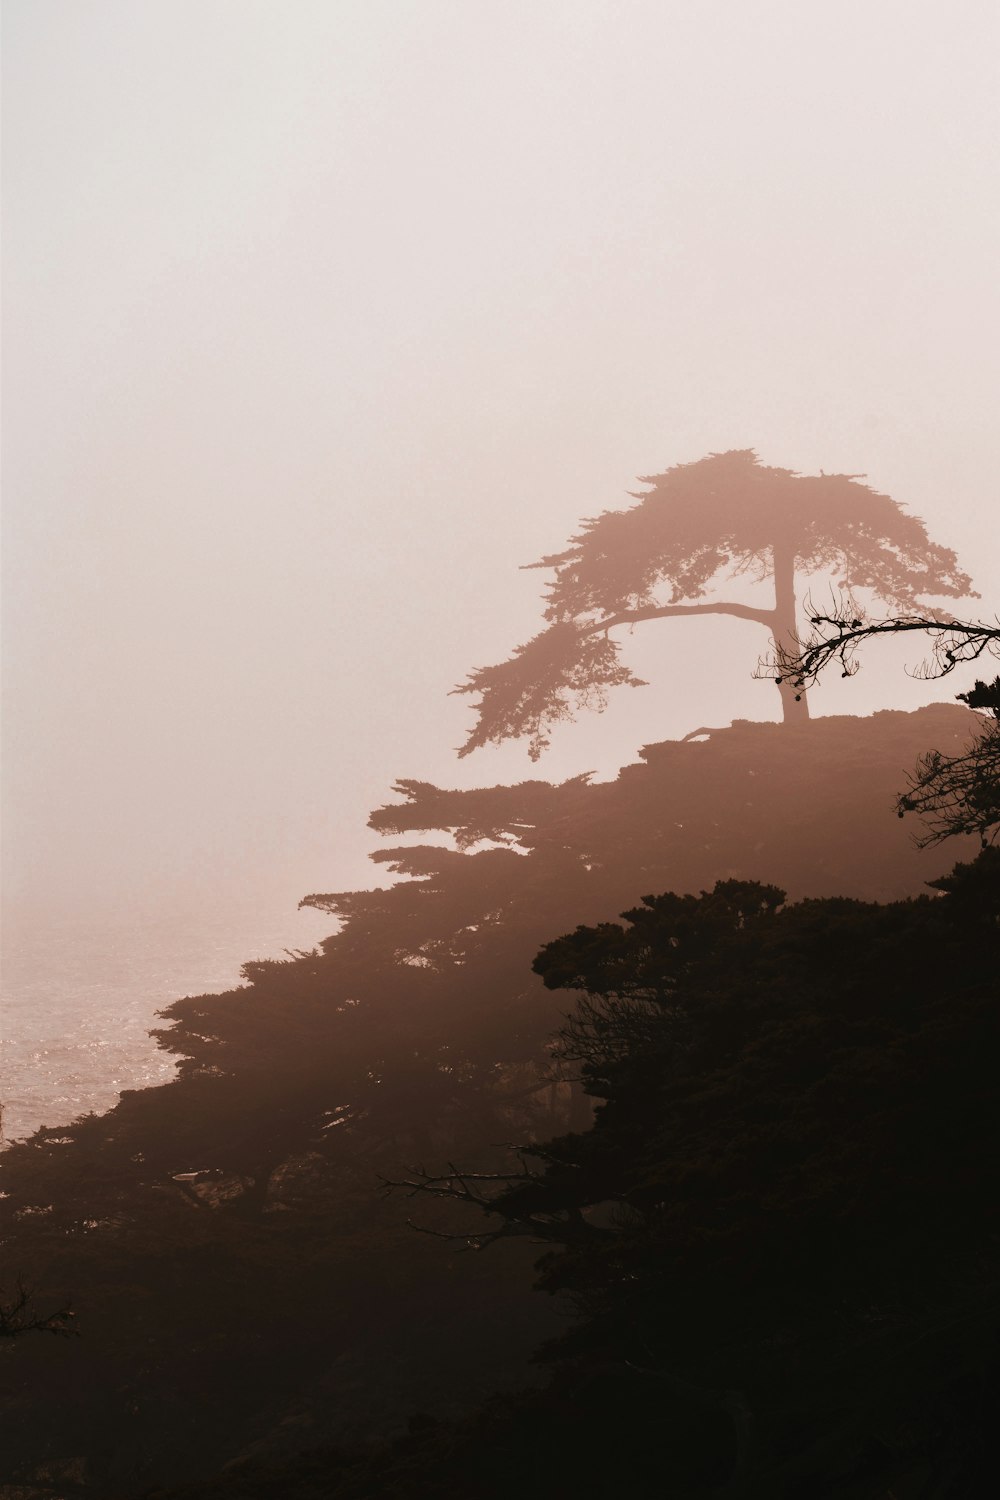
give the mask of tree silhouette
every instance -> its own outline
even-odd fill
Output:
[[[899,816],[916,811],[923,819],[928,830],[917,842],[922,846],[935,844],[957,834],[977,834],[984,847],[996,842],[1000,834],[1000,680],[1000,676],[990,685],[977,680],[972,692],[956,695],[973,707],[989,707],[993,718],[986,721],[983,731],[962,755],[950,758],[937,750],[930,751],[919,760],[908,791],[900,796],[898,804]]]
[[[408,1408],[519,1378],[528,1347],[561,1330],[561,1316],[527,1298],[531,1233],[512,1234],[499,1255],[441,1255],[442,1240],[409,1232],[399,1197],[383,1202],[372,1186],[414,1164],[476,1172],[515,1172],[501,1146],[589,1130],[593,1103],[576,1082],[591,1057],[600,1067],[617,1046],[638,1063],[647,1033],[654,1078],[661,1076],[677,959],[712,958],[771,920],[729,922],[724,907],[696,902],[701,948],[661,943],[656,959],[638,973],[591,1023],[585,1002],[564,1060],[553,1055],[550,1036],[581,991],[546,988],[531,960],[553,935],[612,921],[645,891],[699,892],[722,878],[777,884],[794,901],[851,895],[869,903],[918,892],[947,866],[938,851],[917,851],[891,810],[903,767],[931,744],[952,755],[963,749],[974,716],[961,704],[936,704],[913,712],[823,718],[809,729],[809,755],[779,723],[739,723],[700,740],[651,745],[613,781],[452,789],[406,780],[370,822],[388,840],[377,865],[407,877],[378,889],[315,894],[307,906],[330,913],[331,934],[315,951],[246,965],[243,987],[176,1000],[164,1017],[161,1044],[180,1062],[176,1078],[160,1087],[126,1092],[111,1113],[49,1127],[3,1153],[5,1257],[29,1270],[44,1314],[69,1287],[81,1322],[99,1336],[66,1342],[25,1336],[7,1350],[19,1367],[0,1477],[12,1480],[66,1454],[86,1455],[95,1493],[176,1482],[234,1458],[250,1432],[274,1431],[313,1382],[322,1443],[385,1421],[380,1391],[390,1382]],[[837,930],[814,964],[825,982],[863,973],[850,930]],[[421,1202],[416,1215],[436,1230],[470,1233],[459,1202]],[[764,971],[754,991],[808,999],[812,969],[806,961],[783,984]],[[551,1216],[541,1202],[536,1223],[599,1245],[568,1202]],[[634,1429],[621,1424],[608,1452],[619,1452],[633,1430],[662,1439],[662,1411],[643,1409]],[[729,1429],[692,1443],[692,1412],[680,1414],[687,1452],[725,1452]],[[738,954],[725,970],[738,1017],[748,969]],[[921,920],[901,947],[927,975]],[[532,1460],[519,1448],[506,1490],[522,1493]],[[572,1432],[587,1430],[591,1407],[566,1405]],[[142,1470],[117,1468],[124,1430]],[[19,1396],[30,1378],[45,1395],[29,1413]],[[260,1493],[299,1496],[278,1477]],[[627,1370],[629,1413],[641,1378]],[[548,1494],[569,1493],[557,1466]],[[949,1113],[928,1094],[934,1126]],[[330,1377],[332,1347],[349,1355]],[[791,1132],[794,1103],[786,1093],[781,1106]],[[653,1494],[694,1492],[680,1481]],[[666,1364],[635,1350],[634,1364]],[[745,1073],[741,1098],[758,1098]]]
[[[817,681],[822,672],[836,662],[843,676],[854,676],[859,669],[857,648],[874,638],[916,633],[929,636],[933,655],[912,674],[925,681],[950,675],[958,666],[979,660],[984,655],[1000,656],[1000,624],[944,618],[932,612],[871,620],[849,599],[843,599],[831,614],[809,612],[813,635],[792,650],[780,645],[759,664],[759,675],[768,677],[800,694]],[[973,708],[994,708],[993,702],[985,700],[972,702],[968,695],[958,695]],[[990,689],[977,682],[977,688],[988,694]]]
[[[838,587],[871,590],[893,609],[943,617],[922,595],[961,597],[971,594],[971,582],[951,550],[931,542],[922,521],[851,475],[806,476],[761,464],[752,450],[733,450],[680,466],[641,481],[652,486],[630,509],[606,512],[586,522],[567,550],[542,558],[534,567],[555,569],[545,616],[548,626],[503,663],[475,670],[456,693],[480,693],[479,718],[460,755],[489,743],[528,735],[530,757],[536,760],[549,742],[551,727],[582,707],[603,709],[611,686],[644,685],[621,660],[613,629],[659,619],[723,614],[764,626],[780,651],[797,652],[796,576],[828,571],[841,574]],[[756,605],[705,597],[718,581],[747,576],[759,583],[773,579],[773,599]],[[778,682],[785,723],[797,723],[809,717],[804,694],[787,681]]]
[[[8,1300],[0,1287],[0,1338],[16,1338],[32,1332],[42,1332],[64,1337],[74,1336],[78,1331],[70,1324],[75,1315],[68,1305],[50,1312],[40,1312],[34,1303],[32,1290],[19,1275],[16,1280],[14,1296]]]
[[[533,966],[549,989],[579,994],[582,1003],[558,1035],[597,1107],[587,1129],[522,1147],[517,1165],[498,1173],[414,1170],[394,1186],[416,1198],[418,1215],[464,1204],[470,1247],[527,1236],[539,1245],[539,1287],[567,1298],[576,1315],[565,1334],[542,1351],[570,1384],[574,1412],[595,1380],[603,1381],[602,1442],[622,1455],[616,1493],[701,1497],[961,1496],[979,1494],[996,1462],[985,1417],[1000,1379],[996,1174],[1000,1151],[1000,1103],[995,1086],[1000,850],[990,849],[930,885],[940,894],[880,905],[840,897],[786,903],[782,889],[748,880],[719,880],[709,893],[647,895],[619,921],[582,926],[544,945]],[[659,1411],[633,1436],[629,1416],[651,1381]],[[692,1422],[696,1410],[716,1413],[712,1442]],[[641,1485],[652,1465],[660,1487]],[[460,1222],[442,1237],[461,1239]]]
[[[989,656],[1000,657],[1000,623],[937,619],[932,616],[905,616],[873,621],[856,611],[852,600],[845,600],[830,614],[811,613],[812,637],[797,648],[778,647],[759,667],[759,676],[769,676],[801,695],[833,662],[839,664],[842,676],[853,676],[859,668],[857,649],[868,640],[917,632],[931,638],[932,656],[913,674],[926,680],[947,676],[960,666]],[[957,834],[977,834],[984,847],[1000,838],[1000,675],[990,683],[977,679],[972,690],[955,696],[971,708],[988,714],[982,730],[962,755],[948,756],[935,749],[920,757],[908,791],[898,797],[897,808],[900,818],[907,812],[917,812],[924,818],[928,831],[917,842],[925,847]]]

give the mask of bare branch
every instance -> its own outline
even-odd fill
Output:
[[[683,744],[698,739],[703,736],[710,736],[720,732],[719,728],[715,728],[708,726],[700,726],[682,737],[678,742]]]
[[[75,1316],[69,1305],[47,1314],[39,1313],[33,1304],[33,1290],[18,1276],[15,1296],[10,1302],[0,1299],[0,1337],[14,1338],[33,1332],[42,1332],[64,1337],[78,1336],[78,1330],[69,1325]]]
[[[501,1218],[501,1225],[482,1233],[443,1231],[420,1224],[411,1219],[407,1221],[414,1230],[447,1240],[464,1242],[469,1248],[480,1249],[500,1239],[521,1236],[538,1241],[564,1244],[582,1239],[607,1238],[612,1232],[589,1224],[578,1207],[570,1207],[550,1212],[532,1210],[517,1200],[509,1200],[507,1195],[515,1188],[539,1183],[542,1179],[527,1165],[526,1154],[540,1156],[559,1166],[566,1165],[531,1147],[517,1149],[522,1161],[521,1169],[513,1172],[462,1172],[450,1162],[448,1173],[432,1174],[421,1168],[411,1168],[412,1176],[403,1180],[381,1179],[384,1192],[402,1191],[411,1197],[421,1194],[437,1199],[463,1203],[487,1215]]]
[[[933,750],[918,761],[915,774],[910,779],[910,790],[898,798],[897,809],[900,818],[907,812],[917,812],[923,819],[928,831],[917,840],[919,847],[932,846],[957,833],[978,834],[984,847],[1000,840],[1000,723],[992,723],[962,757],[947,757]]]
[[[1000,617],[992,623],[946,619],[930,614],[869,621],[850,598],[843,598],[828,614],[809,608],[814,635],[796,652],[774,643],[771,656],[759,663],[757,675],[791,684],[800,694],[833,662],[839,663],[842,677],[854,675],[859,667],[857,650],[865,641],[882,636],[919,633],[931,639],[933,655],[911,674],[922,680],[942,679],[961,665],[975,663],[985,656],[1000,657]],[[960,756],[946,756],[933,749],[919,761],[907,792],[897,799],[897,813],[917,812],[924,818],[928,831],[916,841],[922,848],[957,834],[975,834],[985,846],[1000,838],[1000,676],[992,684],[978,681],[970,692],[956,695],[972,708],[992,714],[978,738]]]
[[[771,654],[759,663],[755,676],[789,683],[801,692],[816,682],[822,672],[834,662],[839,662],[842,676],[852,676],[858,671],[857,650],[862,644],[874,638],[918,633],[932,639],[932,657],[912,673],[923,681],[947,676],[961,664],[974,662],[985,654],[1000,656],[1000,618],[992,624],[937,618],[930,614],[892,617],[871,622],[849,597],[830,613],[815,611],[807,600],[808,617],[815,634],[796,651],[774,642]]]

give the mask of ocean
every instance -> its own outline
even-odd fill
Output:
[[[115,913],[80,920],[5,921],[0,1002],[0,1096],[5,1144],[26,1137],[41,1125],[59,1126],[91,1111],[100,1112],[113,1106],[121,1091],[164,1083],[172,1076],[176,1060],[156,1047],[148,1032],[159,1023],[156,1012],[184,995],[221,992],[240,984],[239,967],[249,959],[286,956],[286,950],[309,949],[337,927],[334,918],[309,910],[283,913],[272,909],[194,913],[184,919]]]

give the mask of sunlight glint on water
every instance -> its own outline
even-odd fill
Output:
[[[159,1049],[147,1033],[160,1023],[155,1013],[183,995],[223,991],[239,984],[239,968],[249,958],[285,956],[285,948],[311,948],[336,925],[330,917],[309,911],[291,914],[280,923],[273,910],[203,917],[184,923],[164,920],[95,922],[60,925],[41,923],[5,933],[2,996],[0,1095],[5,1143],[25,1137],[41,1125],[62,1125],[82,1114],[112,1107],[122,1090],[163,1084],[171,1078],[176,1060]]]

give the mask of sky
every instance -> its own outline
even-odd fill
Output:
[[[377,883],[365,821],[401,776],[463,787],[591,770],[610,776],[646,743],[739,718],[777,718],[777,693],[750,675],[766,640],[742,621],[661,622],[631,642],[629,660],[652,684],[559,731],[537,770],[518,743],[456,761],[472,709],[451,687],[538,631],[541,574],[518,568],[560,548],[581,518],[628,503],[638,477],[727,448],[754,447],[764,462],[798,470],[859,473],[926,520],[933,538],[955,549],[983,595],[969,611],[1000,609],[997,117],[1000,10],[987,0],[270,0],[4,0],[4,779],[8,912],[28,922],[51,912],[178,911],[248,899],[288,910],[305,893]],[[822,686],[814,711],[864,713],[946,699],[966,683],[922,684],[905,675],[913,644],[873,649],[857,679]]]

